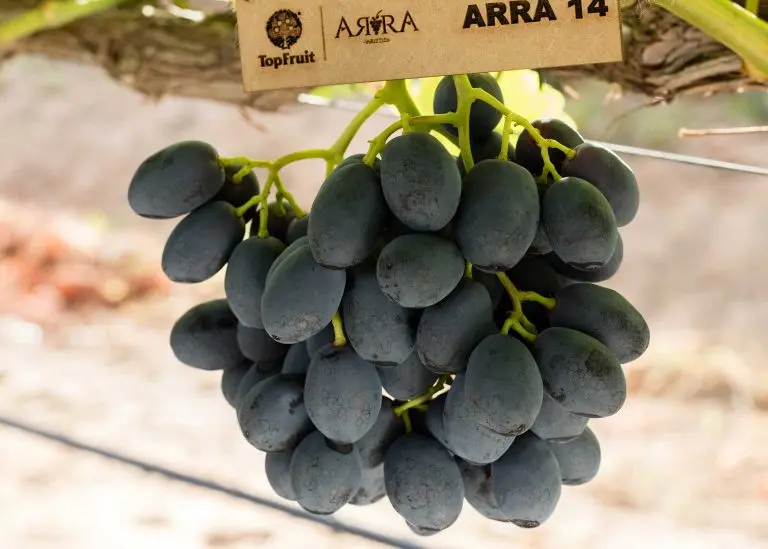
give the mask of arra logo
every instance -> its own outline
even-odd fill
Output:
[[[373,16],[365,16],[352,21],[352,26],[343,15],[339,22],[335,38],[339,39],[340,37],[351,38],[365,37],[364,43],[368,44],[389,42],[391,36],[410,31],[416,32],[419,30],[412,15],[407,10],[402,17],[397,17],[391,14],[384,13],[380,10]]]
[[[296,12],[286,9],[282,9],[273,13],[266,22],[266,33],[269,41],[276,47],[286,51],[280,56],[258,55],[261,67],[270,67],[276,69],[289,65],[312,63],[316,62],[314,51],[306,50],[299,54],[292,54],[288,51],[298,42],[302,35],[303,27],[300,17],[302,12]]]
[[[483,10],[476,4],[468,4],[462,29],[468,29],[474,27],[492,27],[498,25],[506,25],[522,23],[534,23],[546,19],[556,22],[557,18],[549,0],[539,0],[533,2],[526,0],[509,0],[508,3],[502,2],[494,2],[486,3]]]

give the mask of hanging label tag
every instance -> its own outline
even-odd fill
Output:
[[[509,0],[505,2],[472,3],[460,0],[237,0],[236,6],[245,91],[252,91],[376,81],[467,73],[615,62],[622,60],[621,29],[618,0]]]

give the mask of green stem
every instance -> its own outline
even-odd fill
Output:
[[[728,0],[650,0],[655,4],[669,11],[720,42],[735,52],[743,59],[755,78],[764,81],[768,80],[768,23],[758,18],[755,14]]]
[[[36,8],[27,11],[0,23],[0,48],[44,30],[61,27],[70,23],[113,8],[128,1],[126,0],[68,0],[66,1],[44,1]]]

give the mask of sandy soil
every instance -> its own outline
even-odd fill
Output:
[[[411,535],[387,503],[342,510],[337,519],[425,547],[460,548],[476,545],[484,548],[579,549],[668,547],[768,549],[768,372],[764,364],[764,335],[768,320],[768,263],[763,255],[768,187],[761,178],[628,157],[642,183],[643,205],[637,220],[623,231],[627,260],[610,285],[625,294],[650,320],[654,342],[645,357],[627,368],[633,396],[619,415],[593,424],[603,447],[603,468],[593,484],[565,490],[558,512],[544,527],[530,532],[484,521],[468,507],[449,534],[421,540]],[[0,418],[16,418],[139,458],[273,499],[263,474],[263,457],[242,439],[232,412],[220,396],[218,374],[191,371],[174,362],[166,338],[172,321],[195,302],[221,295],[221,278],[196,287],[173,287],[169,294],[113,311],[63,316],[46,329],[9,315],[0,319]],[[174,140],[199,137],[213,141],[224,155],[252,154],[266,159],[294,149],[326,145],[352,113],[298,106],[256,119],[265,130],[254,129],[229,109],[187,100],[150,104],[86,69],[26,62],[9,67],[0,83],[0,193],[8,205],[25,204],[24,218],[106,248],[127,248],[155,263],[172,223],[139,220],[125,206],[125,189],[132,170],[146,155]],[[12,549],[168,548],[323,547],[365,548],[378,545],[282,513],[188,486],[6,427],[0,427],[0,547]],[[708,140],[686,145],[689,151],[765,166],[765,137]],[[320,182],[320,166],[310,163],[289,171],[286,180],[306,206]],[[352,146],[356,150],[389,121],[375,118]]]

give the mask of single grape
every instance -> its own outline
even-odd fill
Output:
[[[464,192],[455,220],[455,239],[464,257],[479,269],[494,272],[506,270],[514,266],[525,254],[535,237],[539,221],[539,201],[535,181],[527,171],[515,163],[498,160],[484,160],[473,167],[464,179]]]
[[[567,411],[548,394],[544,392],[540,411],[534,423],[531,427],[530,431],[543,440],[554,442],[565,442],[579,436],[584,430],[588,422],[588,418],[573,414]]]
[[[352,445],[340,446],[331,443],[318,431],[314,431],[301,441],[293,453],[290,465],[291,484],[298,504],[307,511],[317,515],[331,515],[350,502],[361,485],[363,469],[359,454]]]
[[[396,400],[406,401],[417,397],[423,394],[437,381],[438,375],[432,372],[425,367],[419,358],[418,354],[415,350],[405,361],[393,367],[379,367],[378,371],[384,390]]]
[[[516,439],[508,451],[497,461],[491,465],[492,493],[501,513],[517,526],[525,528],[532,528],[540,526],[552,515],[559,501],[561,493],[560,472],[557,461],[548,444],[529,432]]]
[[[275,493],[280,497],[289,501],[296,501],[296,496],[293,490],[291,483],[290,465],[293,454],[293,449],[281,452],[268,452],[265,457],[265,471],[268,482]]]
[[[296,251],[309,245],[308,237],[300,237],[288,245],[278,256],[274,261],[267,272],[264,287],[268,285],[272,279],[275,271],[282,263]],[[258,237],[250,237],[254,239]]]
[[[189,366],[204,370],[219,370],[237,366],[246,360],[239,349],[237,341],[237,321],[225,299],[219,299],[198,304],[187,311],[175,322],[170,335],[170,345],[177,360]]]
[[[501,457],[514,442],[515,436],[506,436],[497,433],[476,421],[478,411],[473,402],[468,401],[465,389],[465,378],[464,374],[457,374],[443,404],[443,435],[449,451],[453,454],[473,464],[480,465],[492,463]]]
[[[234,177],[240,170],[243,166],[228,166],[224,168],[225,176],[224,184],[221,190],[213,197],[212,202],[217,201],[227,202],[236,208],[243,206],[252,198],[260,194],[260,189],[259,183],[256,174],[251,171],[238,183],[234,183]],[[250,217],[244,216],[249,219]]]
[[[309,418],[304,404],[303,387],[301,377],[277,374],[269,377],[259,382],[249,390],[238,404],[237,414],[240,427],[245,439],[259,450],[267,452],[280,452],[292,449],[309,433],[313,431],[312,423]]]
[[[460,252],[453,242],[431,234],[408,234],[396,238],[384,247],[377,261],[377,278],[383,292],[391,299],[402,307],[413,308],[425,308],[436,304],[449,295],[457,286],[464,274],[465,264]]]
[[[424,418],[425,427],[428,434],[443,446],[447,450],[452,453],[450,449],[450,445],[446,437],[443,416],[447,396],[450,391],[438,395],[429,401],[427,411]]]
[[[421,528],[442,530],[456,521],[462,509],[464,493],[463,483],[460,470],[447,451],[437,441],[430,437],[414,433],[398,437],[387,450],[384,461],[385,488],[389,499],[396,512],[410,523]]]
[[[488,137],[481,139],[474,139],[470,140],[470,149],[474,165],[484,160],[499,158],[502,147],[502,134],[498,132],[492,132]],[[515,162],[516,157],[515,147],[510,139],[507,149],[507,160]],[[467,174],[460,154],[456,159],[457,165],[463,178]]]
[[[407,521],[405,521],[408,528],[416,535],[423,537],[429,537],[435,535],[439,533],[445,529],[434,529],[417,526]]]
[[[282,367],[282,374],[289,374],[306,375],[307,370],[311,359],[307,350],[306,342],[301,342],[291,345],[284,359]]]
[[[377,365],[393,366],[404,362],[413,351],[416,339],[416,330],[419,322],[420,310],[403,308],[386,296],[377,281],[375,266],[367,263],[348,272],[347,285],[342,301],[342,315],[346,337],[355,352],[364,359]]]
[[[595,269],[589,270],[581,269],[563,262],[555,253],[548,253],[545,258],[555,271],[571,280],[596,283],[608,280],[617,273],[623,261],[623,240],[619,233],[617,237],[616,247],[609,261],[604,265]]]
[[[613,256],[618,238],[616,219],[607,200],[597,189],[585,180],[571,177],[565,177],[551,186],[545,195],[542,208],[542,219],[545,230],[555,254],[564,261],[578,268],[589,270],[598,268],[606,264]]]
[[[562,169],[563,175],[575,177],[588,181],[602,193],[610,204],[615,216],[618,226],[624,226],[630,223],[636,215],[639,207],[639,188],[636,177],[632,170],[618,155],[603,147],[587,142],[576,147],[574,157],[565,161]]]
[[[313,357],[307,373],[305,385],[305,396],[307,411],[315,427],[327,437],[339,443],[353,443],[359,441],[376,423],[382,404],[382,387],[375,366],[363,360],[348,347],[337,348],[325,347],[316,353]]]
[[[466,279],[461,281],[456,289],[447,297],[440,302],[424,310],[419,323],[416,341],[416,347],[421,362],[432,371],[439,374],[456,373],[464,369],[471,351],[488,333],[497,331],[492,325],[493,308],[489,294],[481,283]]]
[[[142,162],[135,173],[130,183],[128,193],[128,202],[133,211],[142,217],[167,219],[187,214],[211,200],[223,187],[225,178],[224,170],[218,163],[218,153],[211,145],[198,141],[184,141],[169,146],[157,152]]]
[[[225,274],[224,287],[228,303],[241,324],[249,327],[264,329],[261,317],[261,300],[266,282],[267,274],[270,268],[279,255],[285,250],[285,245],[279,240],[273,237],[262,239],[254,236],[239,243],[231,254]]]
[[[236,408],[236,397],[238,388],[241,382],[252,366],[252,362],[246,360],[236,366],[223,370],[222,374],[220,387],[225,400],[232,406]]]
[[[507,436],[517,436],[527,431],[534,422],[541,406],[543,391],[542,379],[535,360],[524,344],[506,335],[498,333],[487,337],[477,345],[470,355],[466,372],[466,398],[468,405],[476,414],[475,421],[496,433]]]
[[[374,425],[354,444],[359,452],[364,468],[372,468],[381,465],[384,459],[384,454],[391,443],[404,432],[403,422],[394,415],[391,399],[382,396],[381,407]]]
[[[373,250],[388,214],[379,176],[372,168],[360,163],[354,163],[341,169],[334,170],[321,186],[313,203],[309,218],[308,232],[310,248],[315,259],[319,264],[329,268],[347,268],[360,264]]]
[[[454,216],[459,205],[462,191],[461,175],[452,156],[435,137],[423,132],[413,132],[393,138],[387,143],[382,152],[381,179],[383,195],[390,210],[400,221],[415,231],[437,231],[443,229]]]
[[[236,246],[242,241],[245,231],[244,221],[237,216],[234,207],[224,202],[214,202],[205,205],[194,211],[181,220],[169,235],[164,248],[161,262],[163,271],[171,281],[179,283],[198,283],[210,279],[222,269],[229,259]]]
[[[485,517],[498,522],[510,522],[500,511],[493,495],[491,469],[491,465],[475,465],[460,459],[456,459],[462,475],[465,493],[465,499],[476,511]]]
[[[608,347],[616,356],[621,363],[628,363],[638,358],[647,350],[650,340],[649,326],[639,311],[625,298],[614,290],[593,284],[585,283],[576,283],[560,290],[556,296],[556,305],[550,314],[550,325],[575,329],[593,337]]]
[[[580,435],[570,441],[550,443],[550,448],[558,462],[561,474],[562,484],[573,486],[585,484],[593,479],[598,473],[601,461],[601,451],[599,442],[592,430],[587,427]]]
[[[268,214],[267,225],[267,230],[269,235],[285,242],[288,228],[291,222],[296,218],[296,214],[292,209],[287,201],[282,201],[282,212],[280,209],[277,201],[268,202],[267,209]],[[254,218],[250,228],[250,236],[256,236],[260,228],[260,214],[257,210],[253,216]]]
[[[298,249],[284,260],[274,272],[274,277],[268,281],[262,298],[261,309],[262,319],[266,331],[274,340],[284,343],[295,343],[303,341],[316,334],[329,324],[340,305],[346,282],[346,272],[328,269],[316,264],[308,245]]]
[[[554,139],[569,148],[573,148],[585,142],[582,136],[574,129],[561,120],[550,118],[545,118],[532,121],[532,126],[538,130],[545,139]],[[516,145],[517,162],[522,165],[536,177],[542,174],[544,167],[541,150],[535,141],[527,131],[522,131]],[[563,162],[566,158],[565,153],[555,148],[549,148],[549,158],[558,172],[562,169]]]
[[[300,218],[294,218],[289,224],[286,233],[285,240],[287,244],[290,244],[302,237],[307,237],[308,235],[309,216],[307,215]]]
[[[238,344],[243,355],[255,362],[263,361],[268,362],[282,361],[288,352],[289,346],[277,342],[270,337],[265,331],[260,329],[247,327],[240,324],[237,329],[237,334]]]
[[[469,120],[469,134],[474,139],[480,139],[491,134],[502,118],[502,113],[484,102],[477,100],[471,105]],[[453,76],[446,76],[441,79],[434,93],[433,108],[434,114],[444,114],[457,111],[458,105],[458,100],[455,82]],[[494,77],[487,73],[468,74],[469,82],[473,87],[482,89],[503,103],[503,94],[500,86]],[[458,130],[454,125],[444,124],[445,129],[454,135],[458,135]]]
[[[386,496],[386,491],[384,481],[384,472],[383,463],[373,468],[364,468],[362,474],[362,480],[359,488],[349,503],[356,506],[366,506],[377,502]]]
[[[281,364],[278,362],[253,362],[250,367],[241,380],[237,388],[234,399],[234,407],[237,409],[249,391],[263,380],[281,373]]]
[[[567,411],[587,417],[605,417],[615,414],[623,405],[626,399],[626,379],[618,359],[608,348],[597,340],[581,332],[567,328],[553,327],[545,330],[538,335],[535,344],[535,354],[546,391]]]

